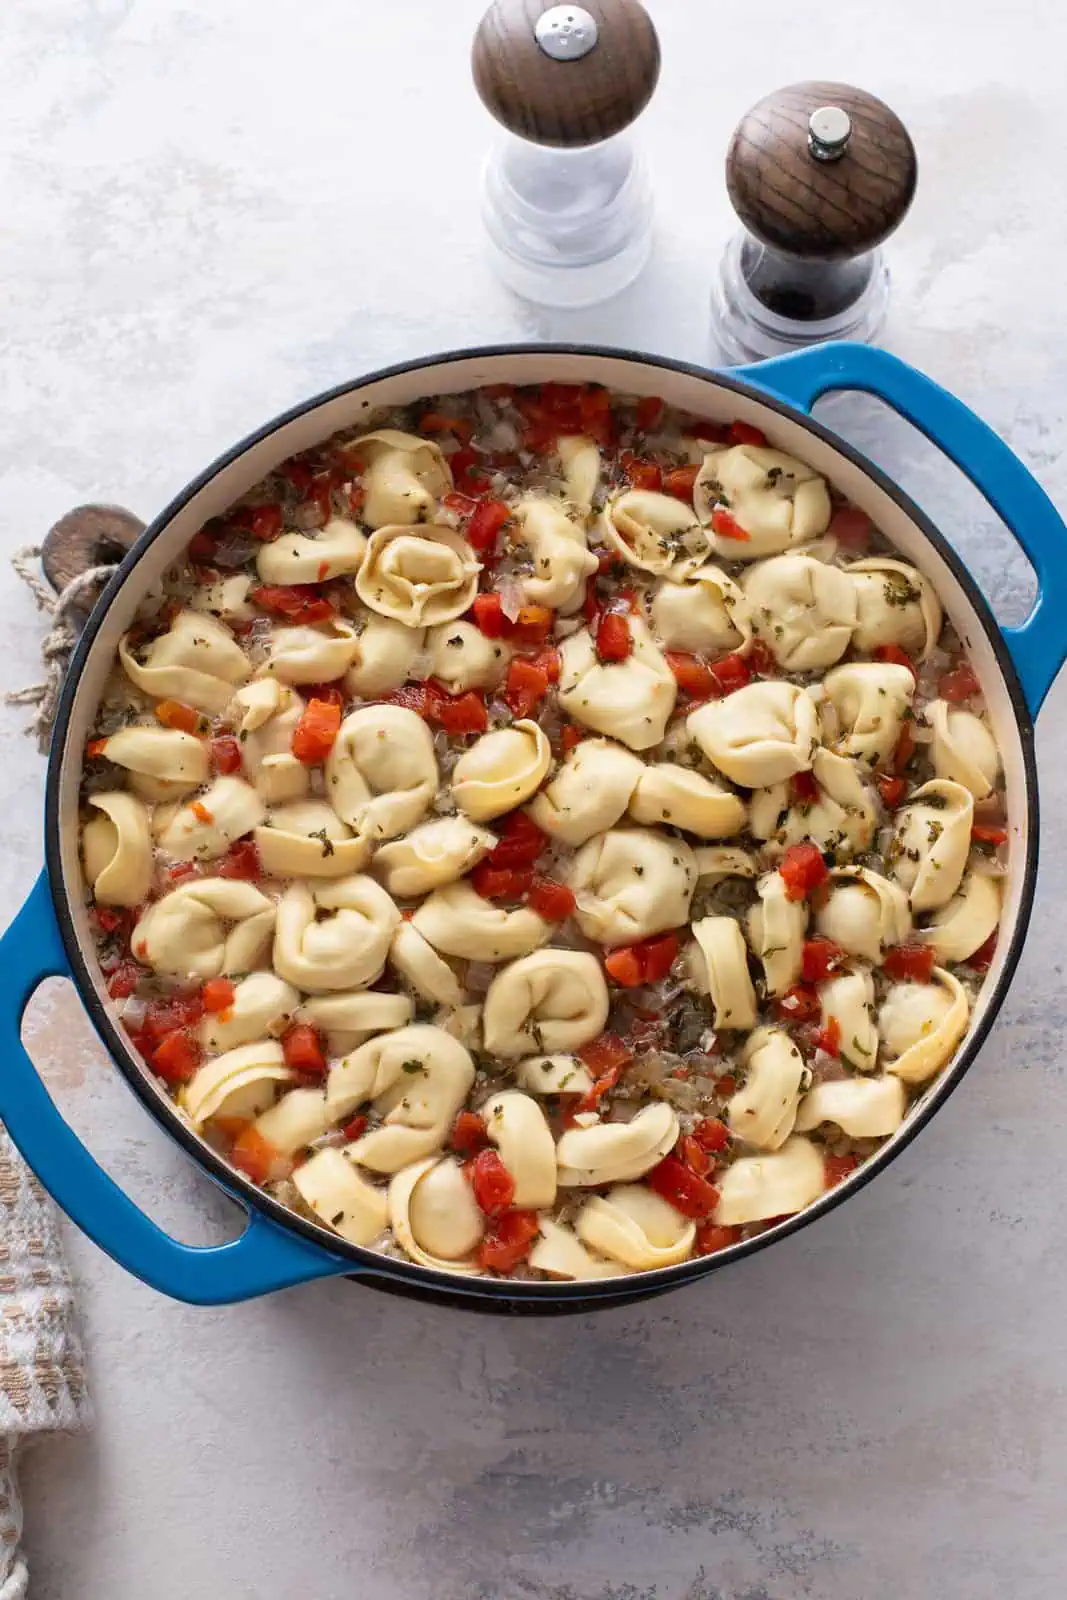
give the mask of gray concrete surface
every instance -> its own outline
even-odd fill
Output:
[[[1040,747],[1047,813],[1038,905],[1015,989],[970,1079],[915,1146],[857,1200],[793,1242],[654,1306],[547,1324],[473,1319],[331,1283],[234,1310],[194,1312],[144,1290],[72,1232],[100,1422],[93,1437],[38,1444],[24,1471],[35,1600],[800,1600],[1053,1600],[1064,1592],[1067,1419],[1063,922],[1067,853],[1059,818],[1067,756],[1067,693],[1060,683],[1041,718]],[[666,63],[660,92],[643,125],[661,196],[659,248],[646,277],[617,303],[576,316],[521,308],[493,283],[480,257],[475,184],[489,126],[468,85],[465,60],[480,1],[7,0],[0,13],[0,538],[5,551],[34,538],[70,503],[104,495],[149,514],[220,448],[290,401],[381,362],[476,340],[585,336],[700,358],[710,275],[728,229],[719,173],[727,135],[746,106],[779,83],[838,77],[882,93],[910,123],[922,157],[919,199],[897,247],[892,346],[962,394],[1006,435],[1066,510],[1067,337],[1059,307],[1066,246],[1062,86],[1067,17],[1053,0],[1018,7],[933,0],[820,8],[767,0],[757,9],[657,0]],[[60,988],[36,1008],[36,1050],[58,1098],[101,1158],[160,1219],[192,1240],[220,1236],[221,1203],[116,1085],[71,996]],[[1006,617],[1024,609],[1027,576],[996,522],[928,450],[870,406],[834,401],[833,419],[907,480],[965,551]],[[40,863],[41,766],[11,711],[2,718],[3,906],[17,905]],[[0,688],[33,677],[40,629],[28,597],[0,571]]]

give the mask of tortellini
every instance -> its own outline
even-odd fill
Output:
[[[538,950],[512,963],[495,976],[486,994],[483,1015],[483,1032],[486,1051],[498,1057],[517,1057],[543,1052],[573,1051],[597,1036],[605,1027],[609,1006],[608,990],[599,961],[590,953],[554,948]]]
[[[737,795],[689,768],[667,763],[646,766],[641,773],[629,805],[629,814],[634,821],[646,824],[665,824],[705,838],[725,838],[740,832],[745,823],[746,807]]]
[[[167,854],[178,859],[212,860],[224,854],[234,841],[255,828],[263,821],[266,811],[262,798],[250,784],[236,777],[222,775],[197,800],[182,807],[160,827],[157,813],[158,843]]]
[[[133,646],[127,634],[119,643],[119,656],[126,674],[137,687],[155,700],[174,699],[209,714],[222,714],[231,700],[234,687],[252,675],[250,662],[226,626],[208,614],[186,609],[179,611],[167,632],[143,647]]]
[[[564,489],[567,499],[583,512],[590,510],[599,482],[601,470],[601,451],[595,440],[585,435],[564,435],[557,440],[557,450],[561,465]]]
[[[263,870],[273,877],[338,878],[358,872],[366,863],[372,849],[369,840],[354,835],[326,801],[309,799],[287,803],[271,811],[264,825],[255,829],[254,837]]]
[[[629,565],[657,576],[668,576],[679,583],[689,576],[708,558],[709,538],[689,503],[657,491],[630,488],[609,500],[601,520],[601,536]]]
[[[818,987],[824,1030],[836,1022],[840,1038],[840,1055],[860,1071],[871,1072],[876,1065],[878,1053],[878,1032],[873,1018],[874,990],[873,980],[869,971],[857,970],[836,975]]]
[[[434,798],[438,784],[438,770],[431,731],[414,710],[392,705],[371,705],[352,711],[344,720],[325,763],[326,791],[334,811],[361,837],[373,840],[389,839],[407,831],[422,819]]]
[[[237,692],[229,713],[236,723],[244,770],[263,802],[272,806],[303,798],[308,793],[310,782],[308,769],[292,752],[292,739],[304,710],[304,702],[291,687],[272,677],[257,680]]]
[[[464,992],[454,971],[409,922],[401,922],[394,935],[389,954],[389,963],[418,997],[438,1005],[456,1007],[462,1003]]]
[[[437,818],[421,823],[410,832],[379,847],[373,858],[372,869],[382,880],[390,894],[403,899],[425,894],[435,889],[454,882],[468,872],[491,851],[497,842],[494,834],[458,816]]]
[[[823,690],[833,711],[836,734],[828,739],[837,753],[865,762],[871,768],[885,764],[894,752],[905,718],[909,713],[915,689],[915,680],[909,668],[891,663],[852,662],[832,669],[823,680]]]
[[[938,640],[942,623],[942,608],[932,585],[917,569],[901,561],[884,557],[874,557],[852,563],[847,570],[855,589],[857,608],[857,624],[853,634],[853,643],[860,650],[871,653],[881,645],[898,645],[919,661],[924,660]]]
[[[836,942],[850,955],[877,966],[881,964],[888,948],[905,942],[911,934],[912,920],[907,896],[899,885],[867,868],[847,867],[832,869],[828,894],[816,913],[816,925],[818,933]]]
[[[936,777],[957,783],[970,791],[976,801],[986,799],[991,793],[1000,772],[999,752],[992,734],[983,720],[975,714],[951,705],[939,699],[929,703],[925,710],[925,717],[933,731],[932,760]]]
[[[427,631],[372,612],[365,612],[345,679],[345,687],[350,694],[367,700],[402,687],[412,675],[415,664],[423,650]]]
[[[364,493],[362,516],[367,525],[376,530],[391,524],[408,525],[430,520],[439,499],[452,488],[452,476],[440,447],[432,441],[391,428],[385,428],[362,435],[347,447],[349,452],[363,467],[362,486]]]
[[[334,881],[290,884],[278,902],[273,957],[276,973],[295,986],[313,994],[354,988],[375,982],[382,973],[400,914],[390,896],[372,878],[358,874]]]
[[[250,974],[235,984],[233,1002],[224,1011],[207,1013],[201,1022],[199,1032],[202,1045],[209,1051],[232,1052],[238,1047],[269,1036],[279,1025],[287,1022],[299,1005],[300,997],[296,989],[272,972],[261,971]]]
[[[339,1121],[369,1099],[383,1120],[381,1127],[373,1128],[349,1146],[350,1159],[377,1172],[391,1174],[442,1149],[454,1119],[474,1082],[474,1065],[468,1049],[443,1029],[427,1024],[413,1024],[395,1032],[374,1037],[331,1068],[327,1084],[327,1101],[331,1115]]]
[[[721,700],[711,701],[690,714],[686,722],[690,734],[711,762],[728,778],[743,787],[754,788],[776,784],[810,768],[820,740],[817,708],[810,693],[787,682],[763,681],[744,686]]]
[[[273,1104],[279,1083],[292,1081],[297,1074],[285,1063],[282,1045],[274,1039],[263,1038],[232,1049],[201,1066],[182,1090],[179,1102],[194,1126],[198,1128],[218,1116],[253,1118]]]
[[[197,587],[189,603],[193,610],[206,613],[228,623],[251,621],[256,615],[248,593],[253,585],[253,580],[249,574],[236,573],[228,577]]]
[[[743,1141],[762,1149],[777,1150],[793,1132],[806,1068],[800,1051],[786,1032],[780,1028],[760,1027],[750,1034],[741,1053],[746,1070],[744,1086],[735,1092],[728,1103],[727,1116],[731,1131]]]
[[[346,518],[334,517],[315,535],[292,532],[266,543],[259,550],[256,560],[259,577],[264,584],[277,585],[314,584],[355,573],[362,563],[367,540],[356,524]]]
[[[523,956],[547,942],[552,926],[527,906],[510,911],[478,895],[468,882],[461,880],[431,894],[416,911],[411,921],[413,927],[442,954],[478,961],[494,962]]]
[[[412,627],[431,626],[456,619],[470,608],[476,593],[481,566],[468,542],[457,532],[442,525],[421,527],[417,530],[400,525],[380,527],[371,537],[354,583],[358,596],[369,609]]]
[[[831,505],[825,481],[814,470],[785,453],[762,446],[742,444],[708,453],[695,483],[694,504],[701,521],[712,526],[711,543],[720,557],[730,560],[752,560],[780,553],[794,545],[823,533],[830,523]],[[714,511],[724,508],[748,539],[724,536],[714,531]]]
[[[866,1078],[847,1078],[819,1083],[808,1091],[801,1103],[795,1125],[798,1132],[809,1132],[829,1122],[852,1138],[883,1138],[893,1133],[903,1122],[906,1106],[906,1093],[903,1080],[890,1074]]]
[[[345,1151],[334,1148],[325,1148],[317,1152],[293,1173],[293,1181],[306,1205],[327,1226],[351,1243],[362,1246],[370,1245],[385,1231],[389,1218],[386,1193],[359,1175]]]
[[[789,899],[782,875],[776,871],[764,875],[757,883],[758,903],[750,908],[747,920],[747,931],[753,948],[763,965],[767,994],[774,996],[781,995],[798,981],[801,975],[804,942],[808,919],[806,903]]]
[[[698,880],[700,887],[711,887],[731,877],[756,878],[760,870],[756,857],[747,851],[736,847],[714,846],[697,847],[694,853],[697,862]]]
[[[268,641],[267,657],[259,671],[263,676],[273,677],[290,686],[313,685],[330,682],[342,677],[351,665],[358,649],[358,634],[353,625],[339,617],[316,625],[275,626]]]
[[[652,829],[617,828],[591,839],[576,855],[567,878],[578,902],[574,916],[583,934],[596,943],[611,947],[629,944],[686,924],[697,880],[696,861],[692,849],[681,840]]]
[[[639,758],[619,744],[603,739],[587,739],[578,744],[570,753],[552,779],[530,804],[529,813],[540,828],[553,838],[569,845],[578,846],[610,828],[624,815],[645,768]]]
[[[124,791],[111,791],[88,796],[88,804],[98,812],[83,825],[81,842],[85,874],[97,903],[109,906],[133,907],[142,903],[150,890],[154,875],[152,838],[147,810],[136,797]]]
[[[473,689],[492,688],[498,683],[506,670],[512,651],[504,641],[489,638],[470,622],[460,620],[441,624],[428,630],[426,645],[429,661],[429,675],[444,684],[452,695],[459,695]]]
[[[94,745],[95,754],[124,769],[130,774],[130,787],[147,801],[162,802],[177,798],[206,781],[209,768],[209,754],[206,742],[188,733],[151,725],[135,724],[119,730]]]
[[[533,570],[520,581],[525,602],[565,611],[572,610],[581,602],[587,580],[598,571],[597,557],[588,549],[584,530],[569,517],[561,504],[545,497],[526,497],[514,509],[519,541],[529,548]]]
[[[715,565],[707,564],[694,569],[683,584],[669,580],[659,583],[652,600],[650,611],[653,629],[659,641],[669,649],[714,654],[730,652],[747,645],[751,637],[750,607],[741,588]]]
[[[413,1019],[415,1005],[409,995],[368,990],[354,990],[347,992],[329,993],[305,999],[299,1007],[298,1018],[325,1032],[329,1056],[333,1057],[347,1055],[372,1035],[402,1028]]]
[[[623,1184],[614,1187],[605,1195],[592,1197],[582,1208],[576,1224],[577,1237],[588,1247],[634,1271],[645,1271],[681,1263],[689,1258],[696,1238],[696,1224],[683,1216],[667,1201],[643,1185]]]
[[[773,840],[771,854],[802,840],[812,840],[825,854],[852,855],[870,847],[878,824],[873,798],[857,763],[820,747],[815,753],[812,765],[815,793],[812,799],[797,800],[783,813],[782,808],[787,806],[791,792],[785,783],[753,794],[749,811],[749,830],[758,838]]]
[[[849,646],[857,614],[854,586],[842,570],[808,555],[789,554],[758,563],[746,575],[742,584],[756,634],[763,640],[781,667],[789,671],[807,672],[822,670],[839,660]]]
[[[891,987],[879,1011],[878,1028],[882,1043],[885,1070],[908,1084],[922,1084],[947,1064],[967,1029],[969,1018],[969,1005],[965,991],[956,977],[945,969],[935,968],[930,983],[902,983]]]
[[[627,618],[632,646],[630,654],[621,662],[600,662],[590,630],[583,629],[564,640],[560,650],[561,670],[558,692],[560,706],[575,721],[618,740],[635,751],[647,750],[662,740],[677,697],[677,682],[642,618],[634,614]]]
[[[489,1140],[495,1146],[514,1183],[513,1206],[523,1209],[544,1209],[554,1204],[557,1190],[555,1142],[541,1107],[529,1095],[510,1090],[492,1096],[481,1109]]]
[[[800,1212],[820,1196],[825,1186],[825,1166],[820,1150],[803,1135],[793,1135],[775,1152],[737,1159],[716,1178],[719,1199],[712,1218],[719,1226],[742,1226]]]
[[[991,937],[998,925],[1001,912],[1001,889],[997,878],[973,871],[964,876],[959,891],[949,902],[937,910],[918,936],[921,941],[932,946],[939,962],[965,962]]]
[[[593,1075],[578,1057],[566,1054],[556,1054],[549,1056],[527,1056],[516,1063],[515,1074],[519,1087],[533,1094],[552,1095],[565,1093],[583,1095],[593,1087]]]
[[[151,905],[137,924],[131,944],[134,955],[158,973],[192,982],[251,969],[258,964],[275,925],[275,907],[271,900],[250,883],[224,878],[203,878],[182,883]]]
[[[452,774],[452,794],[460,810],[475,822],[488,821],[516,808],[535,793],[549,770],[552,758],[551,746],[539,725],[532,720],[520,719],[508,726],[484,734],[459,759]]]
[[[626,1183],[642,1177],[669,1153],[677,1140],[679,1128],[676,1114],[668,1103],[661,1101],[644,1106],[629,1122],[598,1122],[588,1127],[573,1127],[563,1133],[556,1146],[558,1184],[562,1187],[597,1187],[609,1183]]]
[[[740,926],[733,918],[726,916],[708,916],[692,924],[693,939],[687,948],[686,957],[692,982],[700,993],[710,994],[714,1009],[714,1025],[716,1029],[748,1030],[755,1027],[757,1016],[757,999],[748,969],[746,945]]]
[[[530,1266],[554,1278],[579,1281],[615,1276],[620,1271],[618,1266],[595,1255],[585,1247],[570,1228],[544,1214],[539,1217],[540,1235],[528,1257]]]
[[[430,1157],[403,1168],[390,1181],[388,1193],[389,1221],[396,1239],[413,1260],[430,1268],[475,1275],[478,1269],[473,1256],[485,1233],[485,1219],[459,1164],[452,1156],[440,1160]]]
[[[281,1169],[274,1176],[283,1176],[291,1170],[291,1158],[323,1136],[329,1129],[331,1120],[324,1091],[319,1088],[294,1088],[285,1093],[275,1104],[255,1119],[254,1127],[260,1138],[277,1152]]]
[[[917,789],[906,806],[899,810],[889,856],[892,873],[909,894],[912,910],[917,913],[937,909],[952,899],[960,885],[970,848],[974,803],[970,791],[949,780],[935,779]]]

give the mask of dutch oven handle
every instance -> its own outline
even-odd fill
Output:
[[[50,976],[69,976],[69,968],[55,917],[47,874],[43,872],[0,944],[0,1117],[21,1153],[63,1210],[107,1253],[144,1282],[174,1298],[194,1304],[213,1305],[235,1303],[313,1279],[357,1271],[353,1265],[277,1227],[262,1214],[251,1210],[247,1230],[237,1239],[216,1247],[193,1247],[174,1240],[137,1208],[98,1164],[62,1118],[21,1042],[21,1024],[26,1005],[41,982]]]
[[[847,343],[827,343],[740,369],[739,375],[807,411],[827,392],[863,391],[880,398],[923,433],[956,464],[997,511],[1025,553],[1037,575],[1038,595],[1031,613],[1022,626],[1002,628],[1016,666],[1031,714],[1035,717],[1067,654],[1067,529],[1055,507],[1030,471],[991,427],[954,396],[897,357],[876,347]]]

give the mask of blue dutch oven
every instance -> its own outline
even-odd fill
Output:
[[[1008,988],[1025,937],[1036,877],[1038,805],[1032,722],[1067,652],[1067,539],[1063,522],[1034,478],[997,435],[963,404],[900,360],[871,348],[839,343],[722,374],[638,354],[572,346],[497,348],[461,352],[396,367],[333,390],[290,411],[232,449],[180,494],[141,536],[106,589],[82,636],[63,693],[49,764],[45,821],[47,866],[2,942],[0,1115],[24,1156],[62,1208],[101,1248],[146,1283],[180,1300],[204,1304],[234,1303],[309,1280],[341,1275],[392,1291],[483,1310],[558,1314],[640,1299],[692,1282],[808,1226],[886,1167],[952,1093],[974,1059]],[[979,675],[1005,766],[1010,844],[1010,876],[996,957],[977,1002],[969,1031],[950,1068],[929,1086],[904,1125],[857,1173],[798,1216],[714,1256],[639,1276],[583,1284],[458,1278],[360,1249],[286,1210],[245,1179],[189,1130],[126,1041],[95,960],[78,853],[78,800],[83,754],[104,680],[144,594],[207,519],[220,513],[286,457],[362,420],[371,409],[497,382],[532,383],[590,381],[631,394],[659,394],[675,406],[712,420],[741,419],[759,426],[773,444],[811,463],[859,506],[934,583]],[[194,1248],[172,1239],[140,1211],[93,1159],[58,1113],[19,1038],[23,1012],[42,979],[71,976],[111,1056],[136,1094],[175,1140],[248,1214],[242,1236],[220,1247]],[[915,504],[875,466],[808,414],[815,401],[828,392],[851,390],[877,395],[916,426],[968,476],[1008,525],[1035,569],[1039,594],[1024,625],[1001,630],[961,560]]]

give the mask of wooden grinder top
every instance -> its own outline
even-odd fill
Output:
[[[580,5],[558,5],[546,0],[495,0],[481,20],[473,42],[472,63],[475,86],[488,111],[512,133],[537,144],[574,149],[599,143],[627,128],[647,106],[660,75],[660,49],[655,27],[640,0],[583,0]]]
[[[877,97],[845,84],[816,81],[788,86],[764,98],[744,116],[734,132],[725,161],[729,197],[744,227],[762,243],[782,253],[806,259],[845,260],[873,250],[897,228],[911,205],[917,183],[917,158],[909,134],[896,114]]]

